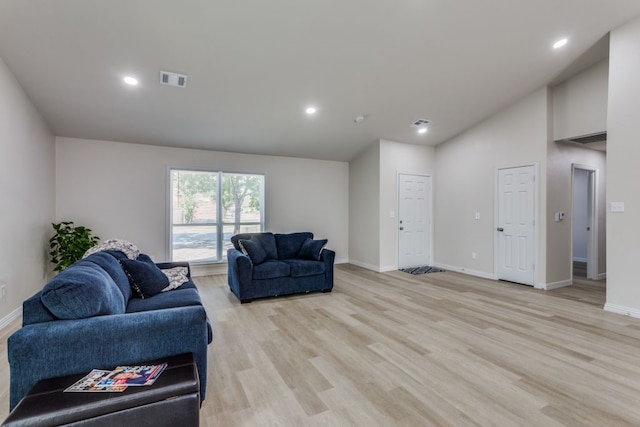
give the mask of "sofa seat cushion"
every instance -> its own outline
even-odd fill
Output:
[[[273,260],[267,260],[261,264],[253,267],[252,274],[252,278],[255,280],[273,279],[276,278],[289,276],[291,272],[290,264],[284,262]]]
[[[275,241],[277,249],[278,260],[293,259],[298,258],[298,254],[304,242],[308,239],[313,239],[313,234],[309,232],[296,232],[298,233],[279,234],[275,234]]]
[[[193,287],[181,288],[160,293],[152,297],[143,299],[137,298],[132,298],[128,303],[126,309],[127,313],[148,311],[153,310],[167,309],[180,307],[202,305],[198,291]]]
[[[125,313],[125,302],[121,291],[108,273],[92,262],[84,260],[77,262],[63,271],[52,279],[43,289],[41,297],[43,305],[55,316],[60,319],[81,319],[100,315],[121,314]]]
[[[325,265],[323,262],[317,261],[294,259],[287,260],[282,261],[289,265],[292,277],[301,277],[315,275],[320,274],[324,274],[325,270]]]

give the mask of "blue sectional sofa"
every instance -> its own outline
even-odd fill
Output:
[[[282,234],[264,232],[239,234],[230,238],[234,247],[227,250],[228,272],[228,283],[231,290],[242,303],[250,302],[254,299],[258,298],[316,291],[329,292],[333,289],[335,252],[324,247],[326,240],[313,240],[313,233],[305,232]]]
[[[100,251],[75,263],[53,278],[43,289],[23,303],[23,327],[8,338],[8,356],[10,368],[10,409],[14,408],[20,400],[39,380],[79,373],[87,373],[94,369],[110,369],[118,365],[131,364],[193,352],[200,381],[200,400],[205,398],[207,371],[207,346],[212,340],[212,330],[198,292],[191,278],[188,263],[168,263],[154,264],[147,256],[141,255],[134,261],[120,251]],[[175,289],[164,287],[170,281],[161,269],[182,274],[182,284]],[[173,286],[180,282],[171,282]]]

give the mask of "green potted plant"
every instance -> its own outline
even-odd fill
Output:
[[[50,250],[51,262],[56,265],[53,271],[61,271],[81,258],[88,249],[94,246],[99,242],[100,238],[92,235],[92,230],[82,226],[75,226],[71,220],[58,223],[51,223],[56,233],[49,241],[50,245]]]

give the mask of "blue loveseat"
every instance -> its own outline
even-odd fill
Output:
[[[234,247],[227,250],[228,272],[228,283],[231,290],[242,303],[250,302],[254,299],[258,298],[316,291],[331,292],[333,285],[335,252],[324,247],[327,240],[313,240],[313,233],[305,232],[282,234],[265,232],[238,234],[230,238]]]
[[[109,369],[121,364],[132,364],[187,353],[194,353],[200,382],[200,399],[204,401],[207,375],[207,346],[212,340],[212,331],[198,292],[191,278],[188,263],[168,263],[154,264],[145,254],[132,261],[120,251],[101,251],[75,263],[53,278],[43,289],[23,303],[23,327],[8,338],[8,356],[10,368],[10,410],[14,407],[39,380],[79,373],[87,373],[94,369]],[[169,280],[160,269],[179,270],[186,282],[175,289],[159,291]]]

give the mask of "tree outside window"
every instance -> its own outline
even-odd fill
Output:
[[[198,263],[207,263],[223,261],[226,255],[226,249],[230,247],[230,237],[241,232],[258,232],[264,230],[264,176],[253,174],[237,174],[218,172],[183,170],[171,170],[171,249],[173,261],[188,261]]]

